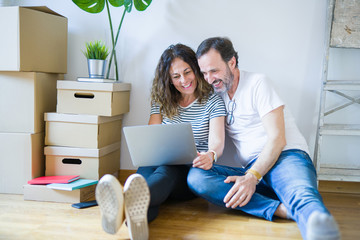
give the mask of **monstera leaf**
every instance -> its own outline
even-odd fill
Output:
[[[142,11],[146,10],[149,6],[153,0],[72,0],[78,7],[86,12],[94,14],[102,12],[105,6],[106,5],[109,22],[111,33],[111,38],[113,47],[111,53],[107,72],[106,76],[108,79],[111,67],[112,59],[114,56],[115,66],[116,80],[118,80],[118,70],[116,58],[115,48],[118,38],[123,21],[126,12],[131,13],[133,4],[138,11]],[[115,7],[119,7],[124,6],[124,11],[120,22],[118,28],[117,32],[116,37],[114,35],[112,22],[111,18],[111,14],[109,8],[109,4]]]
[[[100,13],[104,8],[105,4],[105,0],[99,0],[101,1],[93,0],[73,0],[74,3],[80,8],[85,11],[89,13]]]
[[[136,9],[139,11],[143,11],[147,9],[147,7],[151,4],[152,0],[134,0],[134,4]]]
[[[85,11],[89,13],[99,13],[103,11],[105,4],[106,1],[108,1],[112,6],[116,7],[120,7],[124,5],[125,9],[127,12],[131,12],[132,6],[134,2],[135,8],[139,11],[144,11],[150,5],[152,0],[143,0],[145,1],[139,0],[130,0],[72,0],[78,7]]]

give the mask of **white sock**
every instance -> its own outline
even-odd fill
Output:
[[[307,232],[306,234],[307,240],[339,240],[340,238],[340,234],[338,226],[335,220],[330,214],[324,213],[318,211],[314,211],[309,217],[308,219],[307,226]]]

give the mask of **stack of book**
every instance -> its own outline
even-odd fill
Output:
[[[1,34],[0,41],[0,193],[23,194],[23,186],[28,180],[44,175],[45,170],[44,165],[45,160],[44,153],[44,135],[45,127],[43,116],[45,112],[56,111],[56,81],[63,78],[63,74],[67,72],[67,19],[45,7],[23,7],[13,6],[11,7],[0,7],[0,30]]]
[[[80,179],[80,175],[66,175],[64,176],[49,176],[39,177],[28,181],[28,185],[24,185],[24,200],[50,201],[57,202],[71,203],[78,202],[83,202],[87,201],[92,200],[94,196],[93,193],[95,190],[96,185],[98,181],[96,180],[84,179]]]

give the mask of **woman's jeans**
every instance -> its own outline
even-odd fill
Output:
[[[150,203],[148,213],[148,220],[149,222],[153,220],[158,216],[159,206],[169,198],[180,200],[187,200],[195,197],[188,187],[187,182],[187,177],[189,170],[191,166],[187,165],[164,165],[166,166],[148,167],[142,167],[138,168],[137,173],[141,174],[146,180],[150,190]]]
[[[288,212],[288,215],[296,221],[300,229],[302,236],[306,237],[306,225],[309,215],[316,210],[322,212],[329,213],[323,204],[322,199],[317,189],[317,180],[315,168],[308,154],[300,150],[295,149],[282,152],[277,161],[270,171],[266,174],[257,186],[254,194],[248,204],[242,207],[237,207],[236,210],[241,210],[249,214],[269,220],[273,220],[274,214],[280,203],[284,204]],[[225,166],[215,165],[209,170],[205,170],[197,168],[191,168],[188,177],[188,183],[191,190],[197,195],[216,205],[225,207],[224,197],[234,184],[233,182],[224,184],[224,180],[229,176],[241,176],[245,174],[246,170],[250,168],[255,160],[245,168],[237,168]]]

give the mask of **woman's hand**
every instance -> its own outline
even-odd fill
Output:
[[[212,168],[214,156],[213,155],[214,153],[207,151],[209,152],[203,152],[199,153],[198,151],[197,156],[193,161],[193,167],[202,168],[200,169],[208,170]]]

